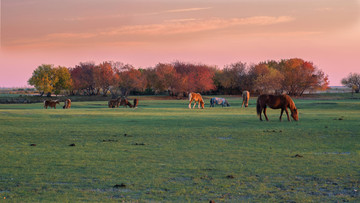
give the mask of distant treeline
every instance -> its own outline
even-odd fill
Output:
[[[66,67],[44,64],[38,67],[34,72],[28,83],[33,86],[43,94],[48,93],[60,94],[61,90],[73,95],[97,95],[101,94],[106,95],[110,93],[114,96],[134,94],[161,94],[166,93],[172,96],[184,96],[191,92],[199,92],[205,94],[239,94],[245,90],[258,93],[286,93],[292,95],[301,95],[306,91],[310,91],[327,88],[328,84],[328,77],[312,63],[298,58],[284,59],[279,61],[271,60],[257,64],[248,64],[241,62],[234,63],[226,66],[221,69],[216,67],[203,64],[194,64],[181,62],[167,63],[159,63],[154,67],[144,68],[136,68],[131,65],[118,62],[105,62],[98,64],[90,62],[80,63],[74,67]]]

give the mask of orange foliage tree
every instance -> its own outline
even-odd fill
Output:
[[[116,74],[116,70],[114,66],[113,68],[113,63],[109,62],[104,62],[94,67],[93,75],[95,84],[96,94],[97,94],[102,90],[104,96],[106,96],[107,92],[109,91],[111,86],[116,85],[116,78],[117,80]]]
[[[146,80],[141,71],[128,64],[117,70],[118,77],[117,81],[117,85],[120,90],[122,95],[124,96],[128,96],[129,95],[131,91],[137,90],[144,91],[146,88]]]
[[[182,92],[185,94],[191,92],[204,92],[213,90],[215,87],[213,80],[215,73],[216,69],[214,67],[210,67],[206,65],[201,65],[203,64],[197,65],[180,62],[175,62],[174,67],[176,71],[181,77],[184,81],[180,82],[183,83],[180,90],[177,92]]]
[[[312,62],[305,61],[302,59],[294,58],[292,59],[282,60],[276,68],[284,75],[284,79],[282,82],[282,90],[286,92],[287,94],[292,95],[302,95],[305,90],[312,91],[318,89],[326,89],[328,86],[328,77],[323,71],[319,70],[314,66]]]
[[[185,82],[184,78],[182,78],[180,74],[175,71],[174,65],[170,64],[166,64],[158,63],[154,69],[155,77],[153,81],[152,85],[156,92],[161,92],[166,91],[170,94],[168,95],[174,96],[180,93]]]
[[[75,68],[71,68],[69,69],[73,83],[73,95],[76,90],[78,94],[82,91],[85,95],[95,95],[95,87],[94,74],[95,64],[90,62],[86,62],[88,63],[79,63],[81,64],[75,66]]]

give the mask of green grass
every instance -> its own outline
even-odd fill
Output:
[[[230,108],[209,108],[208,98],[205,110],[187,109],[187,100],[144,100],[140,99],[140,104],[138,109],[121,108],[109,109],[104,101],[81,102],[72,102],[72,109],[42,109],[42,104],[0,104],[0,199],[19,202],[46,201],[56,202],[93,201],[99,202],[118,201],[175,201],[208,202],[208,200],[237,202],[241,201],[280,202],[311,202],[360,201],[360,100],[342,98],[337,100],[298,99],[295,102],[300,112],[300,122],[278,122],[280,110],[268,110],[269,122],[260,122],[255,112],[255,98],[252,98],[249,108],[240,108],[241,102],[240,98],[234,97],[229,98]],[[125,184],[125,187],[113,188],[117,184]],[[297,153],[304,157],[294,157]],[[76,146],[69,146],[73,142]]]

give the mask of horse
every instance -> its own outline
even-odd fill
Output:
[[[64,103],[63,109],[67,109],[71,108],[71,100],[70,99],[66,99]]]
[[[226,99],[224,98],[213,97],[215,98],[211,98],[210,101],[210,107],[214,107],[216,105],[214,104],[222,105],[222,107],[226,106],[229,107],[230,105]]]
[[[263,94],[258,97],[256,107],[257,111],[257,115],[260,117],[260,121],[262,121],[261,113],[263,112],[267,121],[268,121],[268,118],[266,114],[266,110],[267,106],[268,106],[273,109],[281,109],[280,120],[281,122],[283,112],[285,111],[286,112],[288,121],[291,121],[289,117],[289,114],[287,108],[289,108],[291,112],[291,117],[296,121],[298,121],[298,111],[292,99],[287,95],[273,95]]]
[[[242,106],[241,106],[242,108],[244,104],[246,108],[247,106],[248,108],[249,98],[250,100],[250,95],[249,91],[243,91],[242,94],[243,99]]]
[[[135,98],[133,102],[134,102],[133,107],[133,108],[137,108],[138,104],[138,99]]]
[[[56,104],[60,104],[61,103],[57,100],[45,100],[44,103],[44,108],[46,108],[47,109],[49,105],[51,109],[52,108],[56,109]]]
[[[122,98],[120,102],[120,105],[127,108],[128,105],[131,109],[133,107],[131,103],[125,98]]]
[[[119,107],[120,103],[120,99],[122,98],[118,98],[116,99],[112,99],[108,101],[108,107],[111,108]]]
[[[192,101],[195,101],[193,108],[195,108],[196,103],[198,102],[198,107],[199,109],[201,104],[201,108],[204,109],[204,102],[201,95],[198,93],[191,92],[190,94],[189,92],[189,107],[191,110],[191,105]]]

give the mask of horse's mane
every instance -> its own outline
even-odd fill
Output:
[[[292,110],[296,109],[295,103],[294,102],[287,94],[286,96],[286,100],[288,100],[290,110]]]

